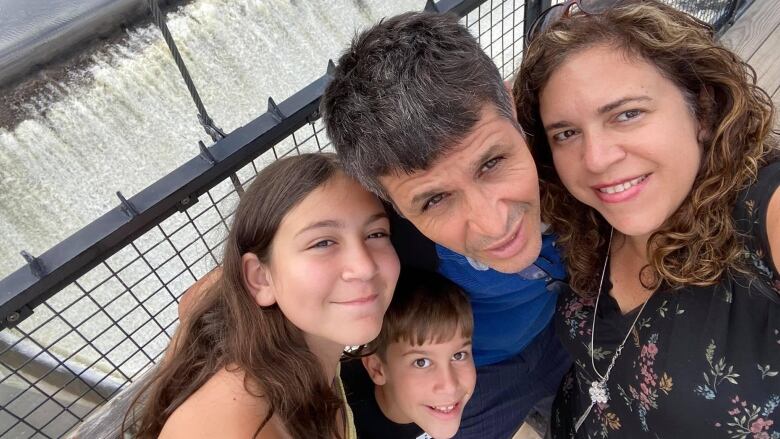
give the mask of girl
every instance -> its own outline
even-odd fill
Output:
[[[346,345],[363,345],[377,336],[399,272],[399,263],[389,239],[389,223],[381,202],[343,174],[333,154],[306,154],[279,160],[261,171],[240,200],[225,247],[221,274],[189,308],[155,377],[143,393],[144,405],[136,404],[138,437],[183,438],[354,438],[354,429],[337,374],[339,360]]]

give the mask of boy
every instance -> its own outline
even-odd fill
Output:
[[[473,321],[470,305],[465,295],[455,284],[438,274],[405,267],[401,272],[392,302],[385,315],[380,336],[366,347],[371,355],[344,364],[341,373],[349,403],[353,411],[358,437],[362,439],[396,439],[451,438],[458,430],[463,409],[473,392],[476,381],[476,372],[471,353]]]

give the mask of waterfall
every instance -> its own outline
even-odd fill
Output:
[[[23,114],[22,119],[0,129],[0,278],[25,264],[19,253],[22,248],[36,256],[118,204],[116,190],[129,197],[198,154],[197,140],[212,143],[197,121],[195,109],[158,29],[151,24],[130,29],[120,41],[103,46],[53,80],[38,86],[29,99],[14,104],[13,112]],[[280,102],[324,73],[328,58],[335,59],[356,32],[386,16],[423,7],[423,0],[389,2],[378,0],[196,0],[168,15],[168,24],[211,117],[227,133],[265,112],[268,95]]]

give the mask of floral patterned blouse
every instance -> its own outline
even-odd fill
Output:
[[[598,377],[593,370],[589,353],[594,300],[583,299],[568,289],[559,299],[556,316],[557,331],[575,362],[562,383],[553,410],[551,434],[555,438],[685,438],[780,439],[780,280],[770,256],[766,226],[767,204],[780,182],[780,161],[762,168],[757,182],[739,196],[734,215],[737,226],[745,240],[746,254],[758,275],[725,276],[720,284],[710,287],[688,287],[672,291],[660,290],[650,298],[614,365],[607,384],[609,398],[606,403],[595,405],[575,435],[573,426],[590,404],[589,387]],[[638,309],[623,316],[616,301],[607,293],[612,285],[604,285],[597,315],[594,357],[599,374],[605,373],[616,349],[635,320]]]

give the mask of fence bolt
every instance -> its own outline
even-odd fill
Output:
[[[7,321],[10,323],[14,323],[18,321],[20,317],[20,316],[19,312],[15,312],[7,316]]]
[[[33,256],[23,249],[20,253],[27,263],[32,271],[33,275],[40,279],[44,276],[45,272],[44,267],[42,263],[38,258]]]

